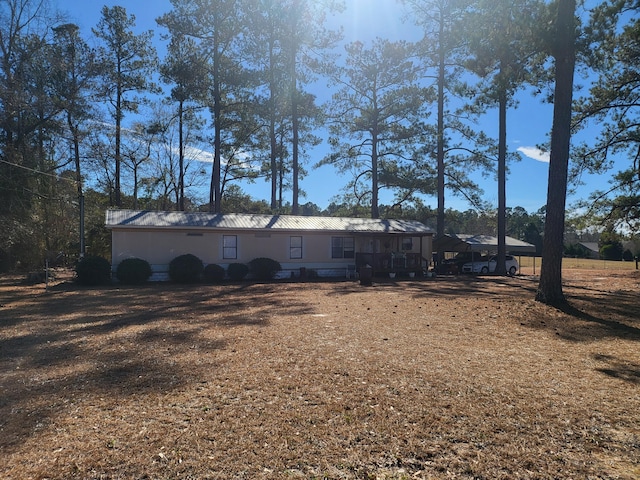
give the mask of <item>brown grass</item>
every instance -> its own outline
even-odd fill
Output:
[[[447,478],[478,479],[640,479],[640,276],[637,271],[566,271],[565,289],[571,305],[562,311],[534,302],[535,277],[464,277],[376,283],[364,288],[358,281],[180,286],[165,284],[140,287],[79,288],[65,282],[48,289],[16,285],[12,278],[0,279],[0,479],[434,479]]]
[[[571,258],[565,257],[563,260],[563,268],[566,270],[602,270],[625,271],[636,270],[636,265],[635,261],[618,261],[580,258]],[[516,256],[515,257],[524,271],[532,273],[535,266],[535,273],[539,274],[541,269],[542,261],[541,257]]]

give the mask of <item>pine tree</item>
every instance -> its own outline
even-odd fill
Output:
[[[555,63],[555,83],[553,125],[551,139],[551,150],[542,260],[543,266],[535,300],[549,304],[560,304],[565,302],[562,286],[562,265],[564,228],[569,155],[571,136],[572,114],[573,84],[576,56],[576,39],[575,0],[558,0],[552,53]]]
[[[544,11],[543,3],[538,0],[483,0],[476,2],[465,18],[465,23],[470,32],[468,45],[469,59],[467,64],[469,69],[482,78],[486,85],[483,94],[478,100],[481,105],[497,106],[499,122],[498,155],[498,205],[497,234],[498,240],[496,274],[505,274],[506,200],[507,128],[507,110],[513,103],[514,93],[530,80],[530,76],[539,70],[538,65],[545,59],[541,54],[542,30],[538,27]]]
[[[359,200],[369,199],[371,218],[380,218],[379,193],[381,188],[404,184],[417,176],[412,165],[407,165],[412,157],[413,147],[423,132],[422,121],[425,115],[423,100],[425,95],[424,89],[418,83],[421,68],[416,63],[413,47],[405,42],[391,42],[377,38],[369,49],[359,42],[348,45],[345,66],[336,68],[333,73],[335,80],[341,87],[334,95],[329,110],[332,153],[319,164],[334,164],[342,171],[353,171],[355,178],[351,185]]]
[[[117,207],[122,207],[121,180],[121,161],[122,123],[126,113],[136,113],[142,99],[131,95],[151,91],[156,88],[150,80],[157,64],[155,48],[151,45],[152,32],[150,31],[137,35],[131,30],[135,27],[135,16],[128,15],[124,7],[116,6],[111,8],[104,6],[101,11],[102,17],[92,32],[103,44],[98,50],[98,63],[101,67],[102,82],[100,92],[110,106],[110,112],[115,124],[115,149],[114,153],[115,169],[114,202]]]

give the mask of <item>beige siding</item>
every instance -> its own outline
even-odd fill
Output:
[[[355,258],[332,258],[331,238],[335,236],[348,237],[353,236],[348,234],[322,233],[276,233],[236,231],[215,232],[200,230],[113,229],[113,239],[112,266],[114,270],[123,259],[134,257],[141,258],[149,262],[156,271],[164,271],[172,259],[183,254],[193,254],[202,260],[205,265],[213,263],[225,266],[235,262],[246,263],[257,257],[268,257],[279,261],[283,268],[283,275],[287,275],[303,266],[308,268],[331,271],[335,274],[348,265],[355,263]],[[396,236],[355,236],[355,252],[381,252],[389,242],[392,249],[400,248],[401,244]],[[412,249],[404,252],[421,253],[421,243],[423,258],[429,260],[431,255],[431,236],[427,237],[413,237]],[[223,258],[223,239],[224,235],[235,235],[237,239],[237,258]],[[302,237],[302,258],[290,258],[290,241],[292,236]]]
[[[113,229],[113,262],[115,266],[124,259],[132,257],[142,258],[153,264],[167,264],[174,258],[180,255],[189,253],[198,256],[205,264],[212,263],[226,264],[235,262],[246,263],[258,256],[269,257],[285,263],[302,263],[335,262],[352,263],[353,259],[331,259],[331,234],[288,233],[206,232],[181,231],[175,230],[165,231],[143,230],[119,230]],[[224,259],[222,242],[224,235],[237,235],[237,259]],[[290,239],[293,235],[302,237],[302,259],[290,259]],[[361,246],[363,240],[356,242],[356,252]]]
[[[218,234],[202,232],[170,231],[161,232],[150,230],[118,230],[114,229],[112,233],[113,242],[112,263],[116,265],[126,258],[135,257],[144,259],[153,265],[158,264],[167,264],[174,258],[183,254],[192,254],[197,256],[207,263],[207,259],[212,257],[212,250],[217,251]]]
[[[433,238],[432,236],[426,236],[421,238],[422,246],[423,257],[429,261],[430,263],[433,250],[433,246],[432,242]],[[420,251],[419,248],[418,251]],[[420,242],[415,242],[418,243]]]
[[[268,234],[258,233],[242,233],[238,235],[238,261],[244,263],[248,262],[257,256],[273,258],[282,263],[304,264],[318,262],[324,262],[331,261],[331,254],[330,235],[318,234],[302,234],[294,233],[290,234],[272,233]],[[302,259],[290,259],[290,240],[292,236],[302,237]]]

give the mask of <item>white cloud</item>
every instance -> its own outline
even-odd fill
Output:
[[[517,147],[517,151],[527,157],[537,161],[545,163],[549,163],[550,159],[550,154],[536,147],[529,147],[523,146],[518,148]]]
[[[207,150],[192,146],[187,146],[185,149],[185,156],[198,162],[213,164],[214,162],[214,153],[208,150]],[[253,165],[249,160],[249,155],[244,152],[236,152],[235,159],[239,163],[236,165],[247,169],[260,170],[259,165]],[[227,159],[222,156],[221,161],[222,166],[227,166]]]
[[[187,146],[185,149],[185,156],[196,161],[206,163],[214,163],[214,154],[211,152],[206,150],[191,146]]]

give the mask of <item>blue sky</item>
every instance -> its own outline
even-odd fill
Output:
[[[521,161],[510,164],[506,190],[508,207],[522,206],[529,212],[535,212],[546,203],[548,164],[547,158],[540,155],[535,145],[546,143],[551,126],[553,109],[551,105],[545,104],[528,92],[522,92],[518,97],[518,106],[509,110],[507,137],[509,151],[520,151]],[[401,22],[404,14],[403,7],[395,0],[347,0],[348,10],[331,21],[344,27],[346,42],[360,40],[365,42],[377,36],[392,39],[416,40],[421,35],[416,28]],[[157,41],[162,32],[155,23],[156,18],[172,8],[169,0],[142,1],[138,0],[106,1],[83,0],[58,0],[58,7],[69,14],[87,36],[99,19],[102,6],[123,5],[128,12],[136,16],[136,31],[155,30]],[[313,152],[309,163],[309,175],[301,181],[301,188],[307,193],[307,197],[299,199],[301,204],[311,200],[324,209],[348,180],[338,177],[335,170],[329,166],[314,170],[310,166],[321,158],[327,151],[326,142]],[[577,193],[568,197],[568,205],[577,200],[586,198],[591,191],[606,187],[608,176],[587,176],[582,179],[587,185],[578,188]],[[497,184],[493,175],[485,179],[478,173],[473,177],[485,191],[483,198],[497,208]],[[252,185],[241,185],[244,190],[255,198],[269,200],[270,188],[267,182],[260,180]],[[478,127],[497,139],[497,112],[489,112],[482,119]],[[447,207],[463,210],[471,208],[465,201],[448,195],[446,202]],[[426,197],[425,202],[435,208],[437,204],[435,197]],[[596,132],[582,131],[579,138],[593,137]],[[315,92],[321,97],[323,92]]]

